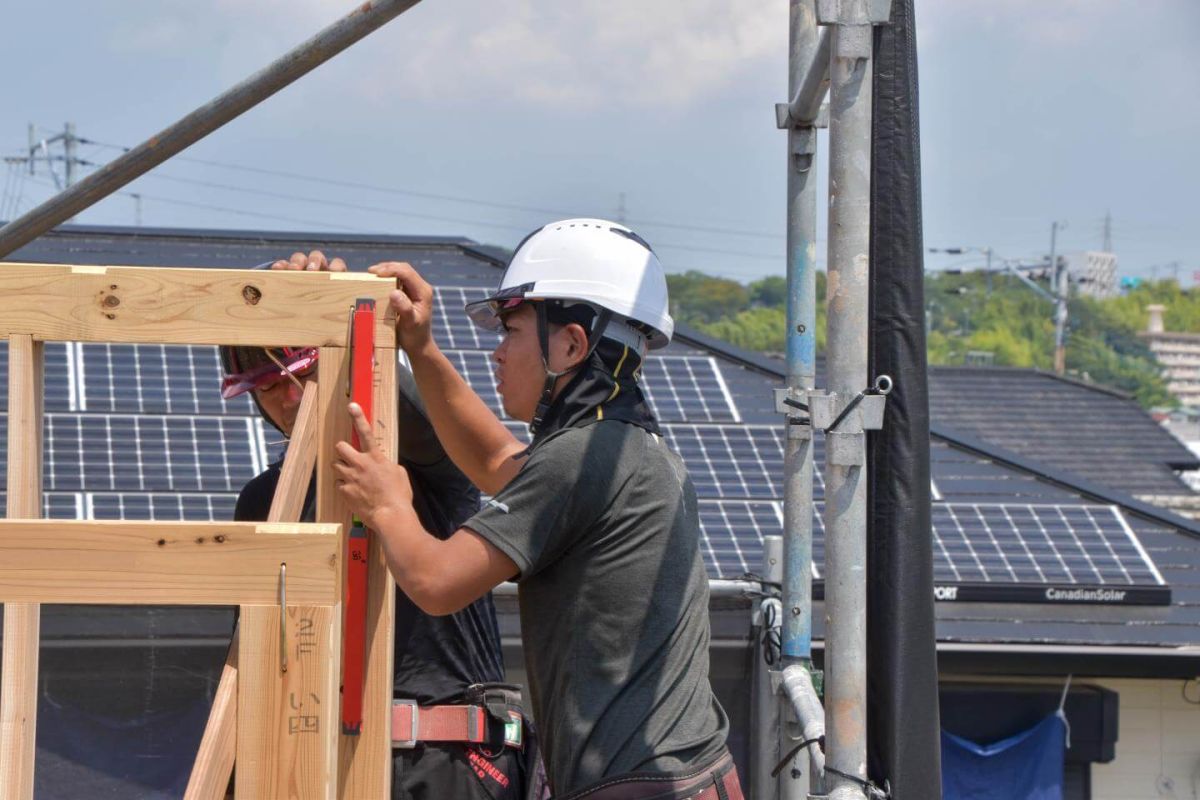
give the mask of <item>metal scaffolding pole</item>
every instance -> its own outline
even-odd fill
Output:
[[[752,612],[752,689],[751,728],[752,732],[751,769],[748,788],[750,800],[775,800],[777,793],[772,771],[780,759],[782,740],[778,733],[784,726],[774,680],[778,666],[776,643],[781,641],[781,624],[782,612],[780,599],[769,587],[782,581],[783,542],[780,536],[764,536],[764,554],[761,574],[765,580],[760,599]]]
[[[825,508],[825,584],[826,624],[825,699],[826,754],[825,787],[831,800],[856,800],[866,796],[867,752],[866,514],[867,510],[866,445],[865,423],[862,393],[869,391],[868,358],[873,23],[886,21],[889,3],[872,0],[820,0],[820,23],[832,25],[829,119],[830,159],[828,237],[827,339],[827,411],[838,415],[827,426],[814,416],[814,423],[826,429]]]
[[[776,406],[785,416],[784,515],[781,670],[805,672],[804,679],[784,684],[782,672],[774,674],[772,684],[779,688],[780,720],[797,719],[801,733],[812,725],[812,713],[820,714],[820,703],[811,678],[812,590],[813,429],[807,412],[808,394],[815,388],[816,320],[816,129],[820,106],[828,87],[829,33],[818,33],[815,0],[790,0],[789,103],[777,105],[777,125],[787,130],[787,380]],[[809,760],[801,754],[792,767],[780,770],[777,786],[756,788],[755,796],[760,799],[803,800],[810,789],[819,787],[820,775],[798,768]],[[779,728],[779,752],[789,752],[795,744],[790,724]],[[785,687],[795,687],[803,696],[791,697]],[[793,714],[806,709],[809,718]],[[768,748],[765,738],[758,747]]]
[[[109,195],[272,95],[415,5],[420,0],[367,0],[353,11],[263,69],[80,181],[0,229],[0,259]]]

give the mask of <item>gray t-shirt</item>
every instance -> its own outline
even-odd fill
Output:
[[[723,752],[729,721],[712,692],[709,677],[708,586],[699,551],[699,527],[695,492],[681,460],[656,436],[625,422],[603,421],[588,426],[557,431],[535,449],[518,475],[465,525],[508,555],[518,565],[520,613],[531,700],[550,779],[557,795],[572,792],[605,778],[635,772],[666,773],[703,765]]]

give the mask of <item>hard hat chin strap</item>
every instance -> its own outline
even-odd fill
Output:
[[[552,403],[554,386],[559,378],[581,368],[590,359],[611,319],[613,313],[605,308],[599,309],[588,334],[588,349],[586,355],[575,365],[559,372],[552,371],[549,367],[549,325],[545,302],[534,302],[537,324],[537,331],[544,369],[546,374],[542,393],[530,424],[530,431],[533,436],[537,434]]]

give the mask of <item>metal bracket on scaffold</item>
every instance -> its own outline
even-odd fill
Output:
[[[882,429],[886,398],[893,388],[893,381],[889,375],[878,375],[871,386],[849,397],[819,390],[809,391],[807,405],[812,429],[824,431],[826,435],[826,445],[833,463],[846,466],[862,465],[862,449],[851,446],[846,436],[838,434],[857,434]]]

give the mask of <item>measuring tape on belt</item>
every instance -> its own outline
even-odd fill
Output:
[[[368,585],[368,552],[372,533],[356,515],[348,535],[346,563],[347,567],[343,629],[343,675],[341,712],[342,732],[346,735],[357,735],[361,733],[365,667],[365,637]],[[358,404],[369,424],[373,424],[375,299],[357,299],[351,321],[350,358],[351,362],[349,393],[351,401]],[[353,430],[351,443],[357,449],[363,449],[356,430]]]

